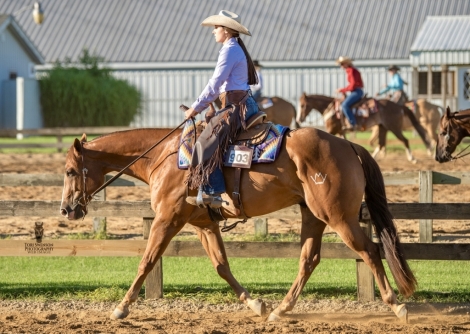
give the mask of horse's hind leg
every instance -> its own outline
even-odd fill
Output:
[[[377,129],[378,130],[373,130],[374,133],[374,131],[378,131],[378,145],[372,154],[372,156],[375,160],[378,156],[378,154],[382,152],[383,155],[385,155],[386,143],[387,130],[384,126],[380,125],[373,127]]]
[[[257,299],[252,299],[248,291],[240,285],[233,275],[230,269],[223,242],[220,232],[218,224],[212,223],[213,224],[203,227],[199,227],[195,226],[198,235],[213,265],[220,277],[227,281],[234,291],[239,299],[252,309],[257,315],[262,316],[266,315],[266,308],[265,303]]]
[[[321,240],[326,224],[315,217],[307,206],[301,206],[302,219],[301,236],[301,244],[302,246],[298,274],[290,290],[282,302],[269,316],[268,321],[273,321],[278,320],[288,311],[292,310],[294,307],[300,294],[315,268],[320,263],[320,258]]]
[[[380,291],[382,299],[386,304],[390,306],[394,313],[402,320],[407,321],[407,310],[405,304],[398,305],[396,295],[391,286],[386,276],[385,270],[380,255],[379,246],[372,242],[364,233],[360,226],[357,218],[351,218],[344,220],[340,216],[337,220],[332,219],[332,221],[340,221],[340,224],[334,224],[334,229],[339,235],[348,247],[357,253],[371,269],[372,273],[373,273]]]
[[[149,237],[146,248],[138,268],[138,273],[132,284],[121,303],[117,306],[111,315],[111,319],[124,319],[129,313],[129,306],[137,300],[139,292],[147,275],[153,268],[162,255],[171,240],[185,224],[173,224],[171,219],[166,220],[158,219],[158,213],[152,224]]]
[[[389,130],[404,144],[406,151],[407,159],[414,164],[418,161],[412,156],[411,150],[409,146],[409,142],[407,138],[405,137],[401,131],[402,130]]]

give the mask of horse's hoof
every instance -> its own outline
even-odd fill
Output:
[[[269,315],[269,316],[267,320],[268,322],[279,321],[281,320],[281,317],[277,315],[273,312]]]
[[[262,300],[259,299],[255,299],[247,302],[247,305],[259,316],[263,317],[267,314],[266,305]]]
[[[408,323],[408,312],[407,308],[405,304],[402,304],[397,307],[397,309],[396,314],[400,321],[406,323]]]
[[[126,308],[123,310],[122,310],[117,307],[116,307],[114,311],[112,313],[110,317],[113,320],[118,320],[126,318],[128,315],[130,313],[128,308]]]
[[[416,164],[417,162],[417,160],[415,159],[413,159],[409,161],[413,164]]]

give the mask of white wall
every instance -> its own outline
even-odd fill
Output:
[[[3,88],[2,92],[3,98],[3,107],[4,113],[1,115],[0,120],[3,128],[16,129],[20,129],[39,128],[43,127],[43,119],[41,111],[40,103],[39,84],[37,80],[31,79],[18,78],[15,80],[7,80],[0,82]]]
[[[3,99],[9,99],[10,95],[3,92],[4,88],[2,83],[9,79],[11,71],[17,73],[17,77],[34,78],[34,74],[31,69],[34,69],[34,64],[32,60],[7,27],[7,29],[0,33],[0,122],[2,122],[2,119],[10,118],[11,117],[5,114],[4,106],[12,103],[12,101],[3,101]],[[0,127],[5,127],[5,124],[0,123]]]
[[[144,100],[144,109],[141,117],[134,122],[135,127],[175,127],[183,121],[183,114],[179,109],[180,104],[191,105],[206,85],[213,72],[213,68],[197,70],[177,70],[127,71],[117,71],[113,74],[119,78],[128,80],[143,92]],[[264,95],[281,97],[289,101],[297,108],[299,98],[302,93],[313,94],[333,95],[335,90],[346,85],[345,71],[338,67],[324,67],[322,68],[266,68],[262,70],[265,84]],[[387,66],[358,67],[362,74],[366,92],[370,97],[380,90],[389,81]],[[412,71],[411,67],[401,67],[401,75],[409,84],[404,89],[411,96],[412,79],[411,75]],[[318,113],[312,112],[306,123],[313,125],[322,125],[323,121]]]

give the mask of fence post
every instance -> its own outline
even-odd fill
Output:
[[[57,137],[57,142],[58,144],[62,144],[63,140],[63,138],[61,134],[58,134]],[[62,151],[62,147],[58,147],[57,149],[60,154]]]
[[[254,221],[255,231],[255,235],[257,236],[261,236],[266,237],[268,234],[268,227],[267,218],[255,218]]]
[[[356,262],[357,284],[357,293],[358,301],[364,302],[371,301],[375,301],[375,294],[374,277],[372,272],[367,264],[361,259],[357,259]],[[360,223],[361,227],[366,235],[370,238],[372,238],[372,229],[371,220],[368,212],[367,215],[363,214],[362,215]]]
[[[93,217],[93,231],[95,234],[98,233],[105,233],[106,235],[106,217]],[[106,199],[106,189],[104,189],[95,195],[93,200],[100,201],[105,201]],[[106,182],[106,178],[105,176],[105,180]]]
[[[419,171],[419,203],[433,203],[433,172],[428,170],[429,171]],[[419,219],[419,243],[433,243],[433,219]]]
[[[145,282],[145,299],[163,298],[163,277],[162,258],[160,258],[155,265],[155,266],[147,276]],[[153,218],[143,218],[143,236],[145,240],[148,239],[152,222],[153,222]]]

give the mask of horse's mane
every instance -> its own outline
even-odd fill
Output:
[[[133,128],[135,129],[123,130],[117,131],[101,135],[91,140],[90,142],[92,142],[96,140],[104,138],[111,135],[118,134],[122,134],[128,132],[135,131],[154,130],[164,130],[160,128]],[[170,129],[168,132],[171,131]]]

